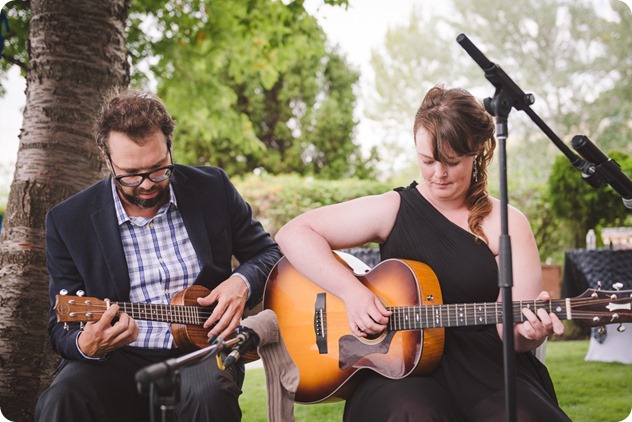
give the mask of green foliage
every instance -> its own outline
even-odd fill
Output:
[[[1,30],[5,38],[4,45],[0,59],[0,81],[5,76],[7,71],[14,65],[18,65],[20,67],[23,77],[26,73],[26,69],[28,64],[28,57],[26,48],[28,36],[28,26],[30,18],[30,2],[23,0],[14,0],[9,2],[1,9],[8,19],[9,31],[7,32],[3,22]],[[5,93],[4,87],[0,84],[0,95]]]
[[[558,157],[555,161],[549,177],[548,196],[553,218],[565,225],[573,236],[573,247],[584,247],[586,233],[588,229],[607,226],[619,226],[625,224],[626,218],[630,218],[631,214],[629,210],[623,206],[620,196],[609,186],[595,189],[583,180],[579,171],[572,166],[566,157]],[[628,176],[632,175],[632,159],[626,154],[615,151],[608,155],[617,162]]]
[[[329,56],[323,73],[327,95],[321,102],[319,107],[309,110],[303,121],[306,122],[303,140],[295,145],[300,148],[293,147],[294,171],[333,179],[353,175],[360,178],[371,177],[373,172],[367,168],[371,165],[363,160],[357,145],[347,141],[357,123],[352,119],[355,105],[355,95],[352,90],[359,77],[357,73],[348,71],[348,66],[343,58],[336,54]],[[307,158],[307,170],[301,171],[302,163]],[[313,151],[307,157],[303,157],[306,151]]]
[[[360,77],[337,52],[328,50],[325,35],[315,19],[306,12],[302,1],[285,2],[265,0],[184,0],[176,2],[165,0],[136,0],[131,2],[127,31],[128,54],[132,65],[132,84],[140,87],[157,84],[157,91],[177,120],[175,150],[180,162],[188,164],[212,164],[220,166],[232,173],[244,173],[260,167],[271,173],[297,172],[325,178],[354,177],[372,178],[377,157],[375,151],[366,159],[352,137],[356,122],[353,116],[356,103],[354,87]],[[0,78],[12,64],[18,64],[26,71],[28,30],[30,2],[13,0],[7,7],[11,29],[0,65]],[[325,0],[324,4],[348,7],[348,0]]]
[[[151,56],[155,59],[150,69],[158,81],[158,91],[177,121],[175,148],[180,162],[191,164],[213,164],[224,168],[231,173],[244,173],[260,167],[271,173],[295,172],[328,178],[356,175],[370,177],[373,158],[362,159],[359,147],[351,140],[356,123],[353,119],[356,98],[353,88],[359,77],[338,53],[327,50],[325,35],[315,19],[307,13],[300,1],[288,3],[265,0],[236,1],[186,0],[175,5],[155,0],[138,1],[132,14],[128,42],[133,63],[137,65]],[[153,33],[142,26],[148,15],[153,18]],[[143,82],[137,66],[135,74],[137,83]],[[346,5],[346,0],[328,3]]]
[[[252,206],[254,217],[261,221],[265,229],[274,235],[280,227],[296,216],[314,208],[337,203],[363,196],[382,193],[394,188],[386,183],[369,180],[347,179],[338,181],[317,179],[310,177],[303,177],[296,175],[282,175],[276,176],[264,174],[259,176],[253,175],[233,179],[234,184],[242,195]]]

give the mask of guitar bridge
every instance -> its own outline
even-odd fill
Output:
[[[327,342],[327,338],[326,303],[326,293],[320,293],[316,296],[314,319],[314,329],[316,336],[316,343],[320,354],[328,354]]]

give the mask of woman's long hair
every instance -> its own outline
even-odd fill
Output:
[[[482,223],[484,219],[491,211],[491,203],[487,189],[487,169],[491,162],[496,144],[494,133],[495,128],[492,116],[487,112],[482,104],[466,90],[458,88],[447,89],[440,86],[435,86],[426,95],[415,117],[413,132],[416,140],[416,134],[421,126],[430,134],[434,160],[444,163],[455,156],[475,155],[475,163],[476,175],[473,179],[466,195],[466,204],[469,211],[468,224],[470,231],[488,243],[488,239],[483,232]]]

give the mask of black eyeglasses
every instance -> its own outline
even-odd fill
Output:
[[[109,153],[107,157],[110,163],[115,180],[123,186],[128,187],[136,187],[141,185],[147,177],[154,183],[158,183],[168,179],[172,176],[174,168],[173,164],[156,169],[148,172],[125,175],[116,175]],[[174,163],[170,151],[169,155],[172,163]]]

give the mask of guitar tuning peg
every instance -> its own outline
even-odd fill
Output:
[[[60,295],[64,296],[68,294],[68,291],[65,289],[61,289],[59,293]]]
[[[599,328],[597,330],[600,335],[604,335],[606,334],[606,330],[604,326],[599,326]]]
[[[613,288],[617,291],[619,291],[623,288],[623,284],[619,282],[613,284]]]
[[[80,330],[83,330],[84,328],[84,322],[80,322]]]
[[[602,288],[602,283],[603,282],[599,281],[597,283],[597,290],[601,290]]]
[[[86,294],[85,293],[83,290],[78,290],[76,294],[77,296],[82,297]]]
[[[67,323],[65,322],[63,326],[63,327],[65,331],[69,331],[69,327]]]
[[[626,328],[623,324],[624,323],[620,323],[618,327],[617,326],[617,331],[621,333],[624,332],[625,332]]]

